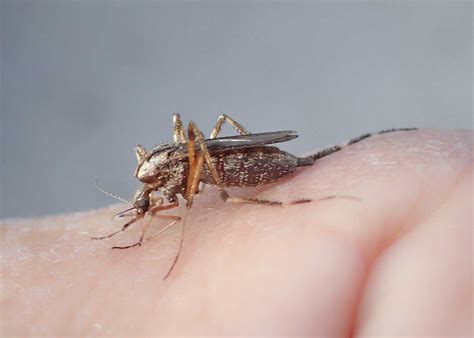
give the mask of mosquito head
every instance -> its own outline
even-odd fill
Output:
[[[142,214],[146,213],[148,210],[150,206],[150,201],[148,197],[140,197],[135,201],[135,205],[137,212],[137,213]]]
[[[136,219],[141,218],[146,214],[150,207],[150,200],[149,196],[143,195],[142,191],[137,191],[133,202],[131,207],[121,211],[113,215],[112,218],[113,219],[116,217],[122,218],[123,217],[135,217]]]
[[[163,203],[163,198],[151,195],[151,189],[144,187],[136,192],[134,199],[133,206],[136,211],[137,215],[143,215],[152,207],[159,205]]]

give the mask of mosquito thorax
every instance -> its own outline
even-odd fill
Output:
[[[137,156],[138,164],[135,174],[136,178],[141,182],[154,185],[155,186],[159,186],[161,181],[173,167],[173,158],[178,147],[174,144],[166,143],[152,149],[146,156]]]

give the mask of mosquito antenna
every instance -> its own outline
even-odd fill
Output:
[[[108,191],[103,188],[98,184],[98,180],[96,176],[94,179],[95,186],[101,191],[107,195],[123,202],[128,203],[133,203],[129,201],[128,201],[121,197]]]
[[[179,245],[178,250],[173,262],[165,276],[164,275],[163,280],[166,280],[169,276],[173,270],[179,258],[183,244],[184,241],[185,229],[186,222],[189,211],[190,210],[188,210],[185,215],[183,221],[181,225],[181,236]]]

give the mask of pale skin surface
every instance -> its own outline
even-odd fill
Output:
[[[106,335],[298,335],[346,337],[389,336],[472,336],[472,317],[473,133],[469,131],[436,131],[425,130],[375,136],[318,161],[313,167],[303,168],[294,175],[274,185],[248,190],[230,190],[231,194],[287,201],[297,198],[316,198],[331,195],[357,196],[361,201],[338,199],[284,207],[233,204],[222,202],[213,187],[196,197],[187,219],[187,230],[181,258],[167,281],[162,280],[175,255],[180,227],[175,225],[158,236],[148,239],[141,247],[124,250],[110,250],[111,246],[130,244],[139,237],[139,223],[121,235],[105,241],[91,241],[88,237],[106,234],[119,228],[122,221],[109,222],[111,214],[126,207],[122,205],[91,212],[47,218],[2,222],[2,246],[1,335],[85,336]],[[152,237],[168,220],[155,220],[147,235]],[[165,213],[184,216],[186,211],[182,200],[182,207]]]

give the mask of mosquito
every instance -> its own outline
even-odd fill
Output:
[[[279,206],[312,202],[307,198],[286,202],[248,197],[231,197],[225,188],[237,187],[257,186],[274,182],[295,172],[297,168],[312,165],[319,159],[340,150],[345,146],[356,143],[373,135],[365,134],[342,145],[330,147],[310,156],[299,157],[279,149],[274,144],[290,141],[298,137],[297,133],[291,130],[257,133],[251,134],[239,123],[227,115],[220,115],[208,139],[204,138],[203,134],[194,122],[190,122],[186,132],[179,114],[173,114],[173,141],[159,145],[149,151],[139,144],[134,148],[138,163],[134,175],[143,185],[134,195],[131,208],[116,214],[121,217],[127,216],[132,217],[121,229],[105,236],[95,237],[91,239],[103,239],[112,237],[124,231],[135,222],[141,220],[141,232],[139,240],[133,244],[125,246],[114,246],[113,249],[127,249],[141,245],[152,217],[168,218],[173,221],[160,231],[161,232],[182,219],[178,216],[158,214],[162,211],[179,207],[178,194],[184,198],[188,209],[192,207],[194,196],[199,193],[199,184],[217,186],[221,199],[226,202],[258,204],[270,206]],[[181,223],[180,243],[175,258],[164,279],[168,277],[176,264],[182,248],[186,221]],[[235,136],[218,137],[224,122],[229,123],[240,134]],[[416,128],[401,128],[381,131],[377,134],[397,131],[412,130]],[[105,193],[124,202],[129,202],[101,188],[96,182],[97,187]],[[318,199],[344,198],[357,199],[349,196],[330,196]],[[144,221],[145,215],[151,215],[150,220]]]

